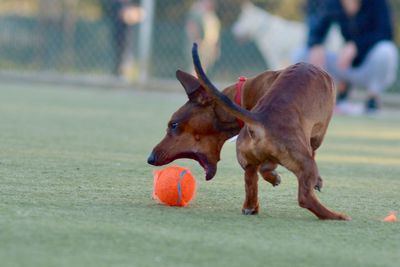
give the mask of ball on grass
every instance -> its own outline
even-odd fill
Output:
[[[195,194],[196,188],[196,182],[195,178],[188,168],[177,166],[171,166],[164,169],[155,171],[154,174],[154,185],[153,198],[159,201],[160,203],[171,206],[176,206],[185,207],[193,198]]]
[[[387,216],[382,220],[385,222],[396,222],[397,220],[397,218],[395,212],[390,212],[388,216]]]

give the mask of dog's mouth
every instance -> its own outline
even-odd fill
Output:
[[[191,152],[186,152],[180,153],[171,158],[167,158],[162,154],[155,155],[153,151],[148,160],[148,163],[155,166],[160,166],[165,165],[177,159],[191,159],[197,161],[203,168],[205,172],[205,178],[207,181],[212,179],[215,176],[217,169],[216,163],[211,162],[207,157],[207,156],[201,153]]]
[[[191,153],[184,158],[189,158],[197,161],[203,168],[205,172],[205,177],[207,181],[212,179],[215,176],[217,168],[215,163],[211,163],[205,155],[200,153]]]

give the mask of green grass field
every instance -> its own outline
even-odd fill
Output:
[[[197,198],[187,208],[173,208],[160,205],[151,200],[153,167],[146,164],[147,157],[152,148],[164,135],[167,121],[174,110],[185,102],[184,95],[175,93],[152,93],[134,91],[57,87],[49,85],[0,84],[0,263],[1,267],[16,266],[202,266],[392,266],[400,266],[400,223],[385,223],[381,220],[391,211],[400,212],[400,126],[398,114],[385,115],[378,118],[362,117],[336,117],[332,122],[325,141],[316,157],[324,180],[324,189],[318,195],[323,203],[335,210],[345,212],[353,218],[351,222],[319,221],[309,211],[297,207],[297,178],[281,167],[282,184],[275,188],[260,179],[260,195],[261,213],[256,216],[241,216],[241,207],[244,195],[242,172],[236,160],[234,143],[227,143],[224,147],[218,173],[213,180],[206,182],[202,170],[195,162],[184,160],[175,163],[190,167],[198,179]]]

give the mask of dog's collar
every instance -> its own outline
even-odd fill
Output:
[[[237,105],[242,106],[242,89],[243,85],[247,79],[246,77],[242,76],[240,76],[236,85],[236,89],[235,102]],[[239,124],[241,129],[244,125],[244,122],[241,120],[237,119],[237,120]]]

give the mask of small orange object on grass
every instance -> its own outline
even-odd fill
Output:
[[[392,212],[382,220],[385,222],[396,222],[397,220],[397,218],[395,212]]]
[[[171,206],[176,206],[185,207],[193,198],[195,194],[196,188],[196,180],[188,168],[177,166],[171,166],[164,169],[154,171],[154,185],[153,198],[159,201],[160,203]]]

